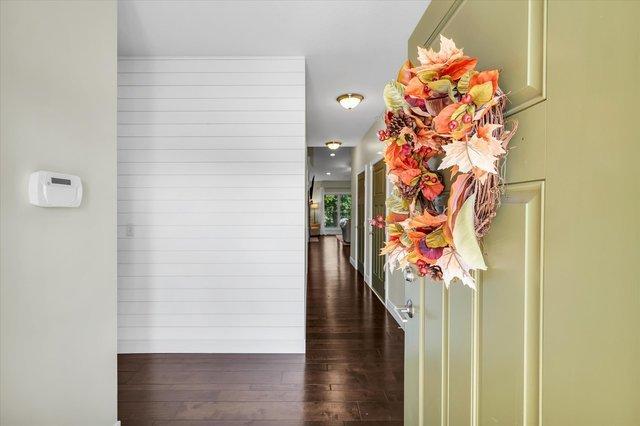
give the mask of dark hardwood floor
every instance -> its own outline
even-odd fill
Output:
[[[152,354],[118,355],[118,414],[123,426],[199,426],[246,425],[269,426],[320,425],[403,425],[403,332],[348,262],[348,247],[341,247],[333,237],[324,237],[318,242],[309,244],[309,265],[307,299],[307,354]]]

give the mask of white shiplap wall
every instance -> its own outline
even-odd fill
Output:
[[[123,58],[119,59],[118,104],[118,352],[304,352],[305,218],[305,58]]]

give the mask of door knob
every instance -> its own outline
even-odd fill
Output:
[[[415,274],[412,267],[408,265],[403,269],[403,275],[406,282],[411,283],[415,281]]]
[[[409,299],[406,303],[404,307],[394,307],[394,308],[400,317],[402,322],[405,323],[409,321],[409,319],[413,318],[415,311],[411,299]]]

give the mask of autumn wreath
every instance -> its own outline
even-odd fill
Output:
[[[508,143],[516,129],[515,123],[509,132],[504,127],[503,112],[507,99],[498,86],[499,70],[476,71],[477,58],[465,56],[452,40],[440,36],[440,51],[418,47],[419,66],[413,66],[409,60],[404,63],[395,81],[389,82],[384,89],[386,129],[378,131],[379,139],[387,145],[384,156],[394,189],[387,201],[387,219],[377,218],[375,225],[387,227],[387,242],[381,253],[388,256],[388,264],[393,268],[415,265],[420,275],[443,281],[447,287],[456,277],[469,287],[475,288],[475,281],[470,271],[487,268],[478,241],[487,233],[498,208],[503,187],[503,177],[500,171],[506,155]],[[445,177],[441,171],[447,172],[451,182],[445,193]]]

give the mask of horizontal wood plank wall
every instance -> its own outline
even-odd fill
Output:
[[[119,58],[118,81],[118,348],[120,353],[182,352],[304,352],[305,197],[305,58]]]

